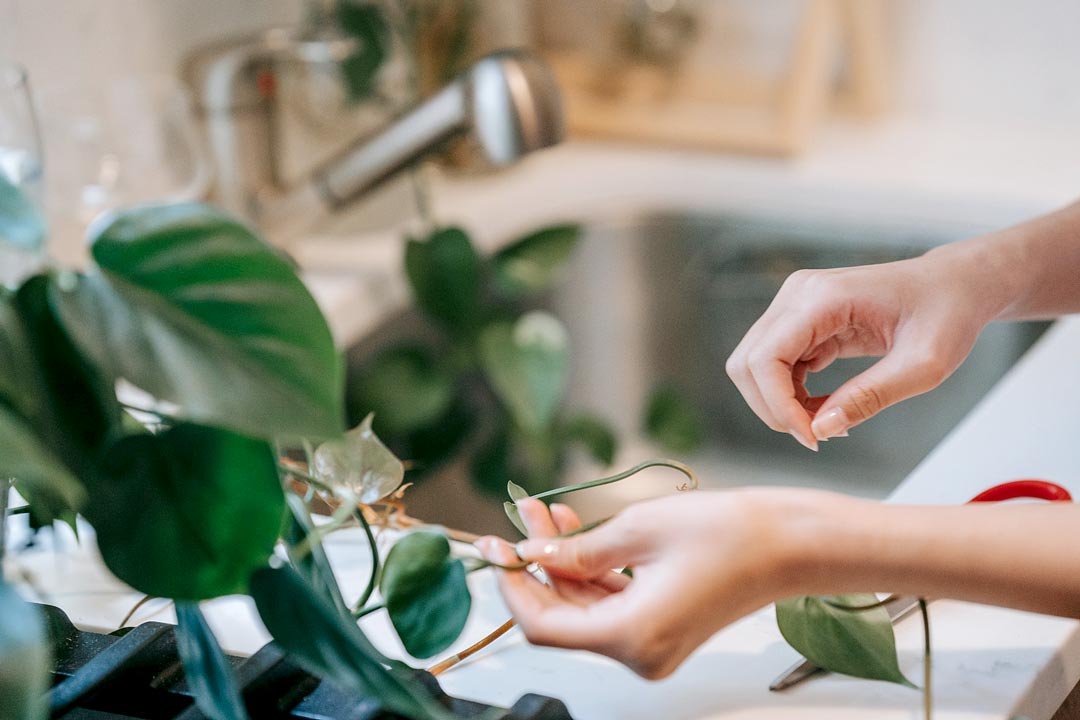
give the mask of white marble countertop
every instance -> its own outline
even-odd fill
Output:
[[[920,693],[893,685],[832,676],[817,678],[784,693],[769,693],[767,683],[797,657],[780,636],[769,607],[720,632],[670,678],[658,683],[641,680],[614,662],[588,653],[534,648],[516,630],[440,679],[448,693],[508,706],[524,692],[538,692],[562,698],[579,720],[654,718],[708,718],[728,720],[799,717],[805,720],[859,718],[910,720],[919,716]],[[961,503],[988,485],[1019,477],[1042,477],[1061,483],[1080,496],[1080,455],[1076,450],[1080,382],[1073,368],[1080,353],[1080,316],[1060,321],[894,494],[893,501],[913,503]],[[937,717],[941,720],[1006,720],[1015,715],[1047,720],[1080,678],[1080,625],[1075,621],[943,600],[931,606]],[[64,608],[76,624],[88,629],[113,630],[140,597],[111,577],[101,566],[88,533],[79,547],[70,535],[58,533],[55,549],[44,545],[18,555],[6,568],[10,577],[26,571],[47,600]],[[208,618],[228,651],[251,654],[268,639],[247,599],[225,598],[207,604]],[[327,550],[348,598],[356,595],[365,582],[368,565],[366,544],[359,532],[345,530],[329,537]],[[458,647],[469,645],[509,617],[487,572],[470,577],[475,607]],[[920,677],[921,627],[917,619],[907,619],[896,628],[902,668],[911,677]],[[377,614],[361,623],[375,642],[391,654],[402,652],[385,619]],[[131,622],[174,619],[166,601],[152,601],[137,612]]]

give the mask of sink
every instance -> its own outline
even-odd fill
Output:
[[[809,453],[787,435],[773,432],[752,414],[723,370],[725,360],[752,323],[761,315],[785,278],[794,270],[886,262],[909,257],[958,237],[926,235],[925,231],[865,225],[796,224],[767,218],[658,213],[590,224],[557,288],[542,302],[568,325],[573,356],[567,404],[606,417],[618,431],[622,447],[617,463],[621,467],[664,452],[641,437],[640,420],[650,392],[661,381],[674,385],[696,403],[707,431],[704,446],[686,460],[698,471],[704,488],[720,488],[757,483],[820,487],[868,497],[885,497],[981,398],[1049,325],[1045,323],[994,324],[986,329],[965,364],[935,391],[887,410],[852,431],[850,438],[823,443],[819,454]],[[412,515],[477,532],[505,532],[499,503],[472,492],[461,468],[451,467],[411,489],[407,499]],[[641,479],[570,496],[568,502],[590,517],[608,514],[628,502],[669,491],[676,479],[670,482]],[[843,359],[810,380],[813,393],[826,393],[873,361]],[[578,457],[568,467],[566,483],[594,477],[603,470]],[[416,333],[416,324],[397,318],[393,327]],[[373,342],[367,341],[351,357],[361,360]]]

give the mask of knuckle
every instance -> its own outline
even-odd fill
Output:
[[[852,388],[849,398],[850,405],[854,410],[857,417],[852,419],[864,420],[874,415],[886,406],[886,399],[879,389],[870,385],[860,384]]]
[[[910,369],[927,383],[938,384],[947,374],[948,369],[944,353],[936,346],[932,345],[923,348],[915,354],[911,361]]]

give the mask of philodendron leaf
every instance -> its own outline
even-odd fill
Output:
[[[319,480],[329,485],[348,488],[362,503],[369,504],[374,503],[391,494],[401,485],[404,477],[404,464],[382,443],[372,430],[373,415],[369,414],[359,426],[346,433],[343,437],[325,442],[316,449],[314,456],[314,471]]]
[[[700,447],[704,433],[703,425],[699,412],[690,399],[677,389],[668,385],[661,385],[654,390],[649,399],[643,424],[647,435],[667,450],[676,453],[689,453]]]
[[[567,420],[561,429],[561,434],[564,440],[577,443],[583,446],[596,461],[606,466],[611,464],[614,460],[617,444],[615,433],[607,423],[590,415],[580,414]]]
[[[408,240],[405,254],[405,269],[417,302],[421,309],[452,332],[466,333],[474,329],[478,321],[481,295],[482,262],[467,235],[459,228],[450,227],[438,230],[426,240]]]
[[[471,596],[466,584],[466,574],[462,560],[452,558],[449,542],[443,534],[429,532],[413,532],[400,539],[392,548],[385,561],[379,585],[389,617],[406,650],[414,657],[427,658],[446,649],[460,636],[468,617],[471,606]]]
[[[86,499],[86,492],[83,486],[53,454],[41,442],[24,421],[0,404],[0,478],[15,480],[31,505],[42,510],[46,518],[54,517],[66,511],[81,509]],[[0,484],[1,493],[7,485]]]
[[[525,314],[515,324],[495,323],[484,330],[480,339],[480,355],[482,364],[496,392],[520,427],[528,432],[537,433],[543,431],[553,419],[564,393],[568,367],[568,340],[565,328],[557,318],[545,312],[536,311]]]
[[[842,609],[835,606],[858,607],[873,605],[878,598],[871,594],[852,594],[829,597],[827,603],[824,598],[810,596],[787,598],[776,603],[777,622],[782,635],[793,648],[820,667],[835,672],[862,678],[888,681],[910,687],[915,687],[901,672],[898,663],[893,626],[884,607],[858,611]]]
[[[39,610],[22,599],[13,588],[0,581],[0,718],[16,720],[35,720],[48,717],[45,694],[48,687],[50,663],[45,626]]]
[[[410,345],[403,345],[378,353],[350,386],[350,401],[375,414],[378,419],[380,431],[389,437],[413,432],[432,425],[448,411],[453,400],[454,382],[450,372],[438,362],[426,348]]]
[[[99,548],[108,567],[118,578],[145,594],[182,600],[200,600],[244,591],[252,569],[265,564],[276,543],[284,512],[284,500],[273,452],[269,444],[224,430],[181,423],[158,435],[145,434],[125,437],[112,445],[104,457],[99,478],[89,498],[86,515],[96,529]]]
[[[343,369],[324,317],[290,263],[235,220],[207,205],[191,204],[141,206],[114,216],[94,233],[92,254],[101,272],[67,279],[51,296],[67,329],[80,348],[110,378],[123,378],[160,399],[176,404],[183,419],[230,428],[257,437],[290,436],[323,437],[339,434],[343,419]]]
[[[581,233],[581,227],[575,224],[566,224],[541,229],[503,248],[492,257],[495,285],[507,294],[516,296],[545,289],[550,285],[573,252]]]
[[[4,168],[0,167],[0,244],[12,245],[18,247],[32,249],[40,248],[46,235],[46,226],[44,217],[34,201],[18,186],[13,183],[4,172]]]
[[[508,480],[507,487],[507,492],[511,499],[509,502],[504,502],[504,509],[508,518],[515,527],[524,535],[528,535],[527,531],[516,504],[519,500],[524,499],[529,497],[528,492],[522,487]]]
[[[415,720],[450,720],[453,716],[433,699],[429,691],[409,674],[409,669],[391,661],[376,649],[353,621],[344,618],[289,567],[259,569],[252,576],[250,586],[260,617],[277,644],[310,672],[326,679],[345,691],[377,698],[390,711]]]
[[[197,604],[186,602],[176,602],[177,621],[176,634],[177,649],[184,665],[185,678],[199,708],[210,720],[247,720],[248,716],[236,684],[232,669]]]

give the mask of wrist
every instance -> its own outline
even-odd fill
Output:
[[[923,256],[945,283],[966,293],[966,299],[983,324],[1007,317],[1011,309],[1021,303],[1026,288],[1032,281],[1027,277],[1032,271],[1030,254],[1020,228],[1014,228],[963,241],[944,245],[932,249]]]

